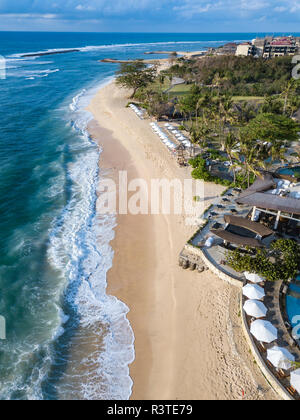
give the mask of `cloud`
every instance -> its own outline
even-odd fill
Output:
[[[15,14],[30,13],[47,14],[72,15],[79,18],[84,14],[93,14],[108,16],[125,15],[133,15],[138,12],[146,11],[152,14],[163,9],[168,10],[170,14],[171,19],[173,15],[184,15],[191,18],[204,13],[226,12],[228,16],[233,11],[237,14],[241,14],[246,11],[252,13],[262,10],[271,14],[273,10],[279,11],[286,11],[291,13],[300,10],[300,4],[299,0],[274,0],[270,1],[258,0],[213,0],[209,1],[205,0],[66,0],[62,1],[44,0],[0,0],[0,14]]]
[[[106,22],[108,26],[114,22],[130,23],[130,30],[134,30],[134,23],[141,25],[146,24],[155,31],[158,26],[168,28],[172,27],[177,31],[184,31],[184,28],[192,29],[188,22],[203,30],[211,24],[212,31],[224,31],[225,26],[233,32],[255,30],[258,22],[272,23],[274,27],[291,22],[299,21],[300,13],[300,0],[0,0],[0,18],[15,19],[39,19],[52,20],[65,22],[87,22]],[[112,26],[111,30],[118,30],[118,26]],[[214,27],[214,23],[218,23],[218,27]]]

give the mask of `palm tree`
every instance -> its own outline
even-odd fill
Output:
[[[223,151],[225,151],[226,131],[228,132],[229,128],[235,123],[237,119],[235,114],[233,110],[233,103],[232,98],[227,96],[223,96],[218,98],[218,114],[214,117],[216,118],[220,144]]]
[[[248,123],[251,119],[255,118],[257,110],[255,109],[255,105],[253,105],[250,103],[246,102],[242,102],[241,104],[236,106],[238,115],[238,119],[240,123],[244,124]]]
[[[215,87],[216,87],[218,91],[218,95],[220,95],[220,89],[222,86],[224,81],[228,80],[227,79],[226,77],[221,77],[220,73],[216,73],[214,77],[212,82]]]
[[[293,79],[291,79],[285,86],[281,94],[281,96],[284,100],[284,104],[283,113],[287,115],[287,111],[290,106],[292,99],[296,93],[297,85],[296,86],[296,81]]]
[[[234,184],[236,184],[236,172],[235,170],[237,166],[234,162],[234,158],[236,157],[236,153],[234,150],[236,147],[238,143],[238,140],[235,135],[231,132],[226,137],[224,143],[225,150],[227,154],[230,161],[232,170],[233,172],[234,180]]]
[[[266,169],[265,156],[260,147],[259,143],[252,140],[246,139],[241,141],[241,146],[240,150],[242,159],[244,160],[245,170],[246,175],[247,179],[248,187],[250,187],[250,177],[252,173],[256,176],[261,176],[261,169]]]
[[[192,124],[189,129],[190,139],[193,145],[193,155],[194,153],[194,147],[196,144],[200,145],[201,149],[203,149],[204,148],[206,143],[206,139],[210,132],[210,128],[205,119],[201,119],[200,124],[199,121],[200,120],[198,117],[198,122],[197,120],[196,125]]]

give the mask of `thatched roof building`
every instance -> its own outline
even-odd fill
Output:
[[[254,222],[248,219],[240,217],[228,215],[224,215],[225,224],[231,225],[243,228],[252,232],[253,232],[263,238],[265,238],[274,234],[274,231],[265,226],[260,223]]]
[[[260,247],[260,248],[264,246],[259,240],[252,238],[250,238],[231,233],[225,230],[220,229],[216,230],[212,229],[211,232],[212,233],[222,239],[226,242],[245,247],[248,246],[253,248]]]

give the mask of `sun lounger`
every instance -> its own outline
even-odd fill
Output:
[[[289,387],[287,387],[287,391],[294,397],[297,395],[297,391],[291,386]]]

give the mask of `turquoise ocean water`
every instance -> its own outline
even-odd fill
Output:
[[[0,342],[0,399],[129,399],[133,385],[128,366],[134,359],[134,334],[126,318],[129,309],[115,298],[106,294],[106,274],[113,262],[113,249],[108,245],[114,234],[115,220],[112,216],[98,219],[95,215],[97,184],[99,178],[98,162],[101,151],[88,135],[86,128],[91,117],[84,109],[97,89],[111,79],[118,66],[98,63],[101,58],[143,58],[143,52],[154,50],[197,50],[222,44],[228,41],[240,41],[254,38],[256,34],[111,34],[8,33],[0,32],[0,54],[5,57],[7,68],[6,79],[0,81],[0,315],[5,317],[7,325],[7,339]],[[22,58],[22,54],[73,48],[81,50],[75,53],[29,58]]]

